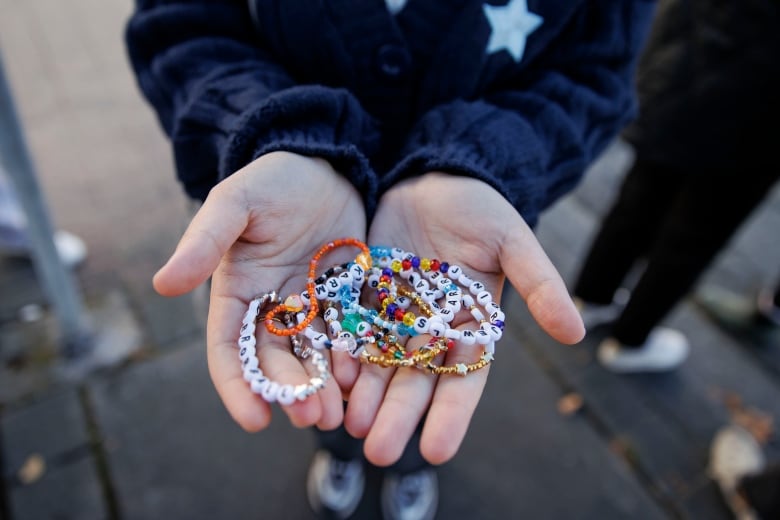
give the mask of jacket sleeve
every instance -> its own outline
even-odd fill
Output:
[[[557,41],[525,67],[494,86],[479,99],[459,100],[433,108],[419,120],[405,146],[402,161],[381,180],[380,192],[401,179],[431,171],[442,171],[476,177],[490,184],[507,198],[531,226],[536,223],[539,212],[576,184],[589,164],[632,117],[635,111],[634,66],[652,17],[654,2],[645,0],[597,0],[584,2]]]
[[[246,0],[137,0],[135,10],[126,28],[126,40],[131,62],[141,89],[156,111],[164,129],[171,139],[178,175],[190,197],[204,199],[215,184],[262,154],[278,149],[326,158],[357,187],[369,208],[374,204],[378,182],[366,159],[378,139],[374,121],[364,112],[355,98],[345,90],[314,85],[298,85],[262,44],[262,36],[254,31]]]

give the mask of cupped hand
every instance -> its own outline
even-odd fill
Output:
[[[168,296],[180,295],[192,290],[212,276],[207,329],[208,366],[212,380],[229,413],[247,431],[257,431],[267,426],[271,418],[271,407],[259,396],[252,393],[243,377],[236,344],[241,323],[250,300],[273,289],[283,297],[304,291],[310,258],[325,243],[338,237],[365,237],[365,213],[361,198],[353,186],[324,160],[283,152],[274,152],[260,157],[214,187],[184,234],[171,258],[154,277],[154,287],[161,294]],[[272,380],[285,384],[304,384],[316,372],[292,354],[289,338],[269,334],[262,322],[257,324],[257,353],[263,372]],[[343,417],[342,394],[334,380],[330,379],[324,389],[306,399],[283,408],[292,423],[301,427],[315,424],[324,430],[341,425]],[[334,264],[354,258],[357,251],[337,251],[327,256],[327,261]]]
[[[383,195],[369,232],[369,244],[403,248],[418,255],[459,265],[473,279],[483,282],[491,293],[495,302],[499,302],[505,276],[525,301],[532,315],[542,328],[558,341],[569,344],[578,342],[584,335],[584,327],[561,278],[519,213],[492,187],[476,179],[433,172],[398,184]],[[351,393],[344,424],[352,436],[365,437],[364,454],[374,464],[384,466],[391,464],[399,458],[420,420],[425,417],[420,446],[421,453],[430,463],[439,464],[452,458],[460,446],[487,379],[488,368],[475,371],[464,377],[457,375],[435,375],[410,368],[387,369],[374,365],[362,365],[355,380],[340,382]],[[480,356],[476,348],[457,345],[446,354],[446,365],[475,362]],[[477,328],[474,321],[457,320],[452,323],[459,328]],[[427,338],[419,336],[410,340],[412,348],[426,342]],[[500,359],[500,342],[495,355]]]

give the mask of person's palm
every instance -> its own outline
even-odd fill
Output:
[[[398,247],[421,256],[458,265],[472,278],[485,284],[496,302],[500,301],[502,286],[506,275],[525,300],[534,317],[546,331],[561,342],[573,344],[582,338],[585,330],[562,281],[522,218],[502,196],[487,184],[475,179],[438,173],[429,174],[401,182],[383,196],[369,232],[370,244]],[[387,465],[397,461],[420,419],[427,413],[420,446],[423,456],[432,463],[442,463],[453,457],[462,440],[487,378],[488,369],[479,370],[464,377],[454,375],[434,376],[417,370],[404,368],[394,370],[364,364],[355,380],[340,380],[342,386],[352,391],[344,424],[353,435],[366,438],[365,453],[377,465]],[[446,355],[446,365],[475,362],[480,354],[473,348],[455,348]],[[461,328],[477,328],[472,320],[461,324]],[[419,337],[409,341],[422,345],[427,339]]]
[[[210,374],[217,390],[231,415],[245,430],[254,431],[264,428],[270,420],[270,405],[252,393],[243,378],[236,347],[238,329],[249,302],[258,295],[274,290],[283,297],[303,292],[310,259],[321,245],[336,238],[365,236],[365,213],[360,197],[351,184],[325,161],[282,152],[275,152],[261,157],[223,181],[213,189],[183,236],[175,253],[154,278],[155,288],[163,295],[177,295],[192,290],[213,274],[208,317],[207,344]],[[309,379],[304,366],[291,352],[289,338],[271,335],[260,322],[257,327],[258,343],[257,351],[263,371],[273,380],[293,384],[306,383]],[[327,429],[339,426],[343,415],[341,392],[331,379],[326,388],[302,402],[298,402],[284,408],[294,425],[303,426],[314,424]],[[323,260],[333,264],[354,258],[357,251],[336,251]]]

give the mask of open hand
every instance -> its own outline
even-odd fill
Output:
[[[382,197],[369,233],[369,244],[401,248],[419,255],[459,265],[472,278],[485,284],[496,302],[500,301],[502,286],[506,276],[523,298],[536,321],[554,338],[564,343],[577,343],[584,335],[584,327],[562,280],[530,230],[516,210],[493,188],[479,180],[440,173],[431,173],[399,183]],[[488,368],[469,373],[465,378],[454,374],[437,376],[411,368],[390,369],[372,365],[361,365],[358,374],[353,379],[338,377],[344,391],[351,391],[344,424],[352,435],[365,438],[365,455],[374,464],[384,466],[394,463],[400,457],[416,426],[426,413],[420,448],[423,456],[433,464],[443,463],[454,456],[462,441],[487,379]],[[479,355],[474,347],[459,346],[446,354],[446,365],[475,362]],[[412,348],[427,342],[427,337],[419,336],[409,340]],[[476,328],[474,321],[453,324],[462,328]],[[500,359],[500,342],[495,356]]]
[[[305,286],[309,260],[321,245],[337,237],[365,237],[365,212],[360,196],[346,178],[336,173],[326,161],[284,152],[274,152],[260,157],[214,187],[184,234],[174,254],[155,276],[154,285],[158,292],[167,296],[179,295],[192,290],[213,275],[207,327],[208,364],[213,383],[230,414],[247,431],[257,431],[267,426],[271,418],[271,407],[261,397],[252,393],[244,379],[236,347],[238,330],[249,303],[256,296],[274,290],[284,297],[290,294],[300,294]],[[292,384],[308,383],[310,377],[301,361],[292,354],[289,338],[272,335],[259,323],[257,327],[257,353],[263,372],[272,380]],[[331,429],[341,424],[343,417],[342,393],[332,378],[324,389],[305,400],[283,407],[292,423],[300,427],[315,424],[323,429]],[[337,251],[327,258],[333,264],[355,258],[356,251]]]

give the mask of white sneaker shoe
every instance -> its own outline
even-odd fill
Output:
[[[760,472],[765,467],[765,459],[760,446],[752,435],[743,428],[737,425],[729,425],[718,431],[713,440],[711,446],[708,473],[711,478],[716,481],[724,497],[738,520],[756,519],[756,516],[744,499],[738,494],[737,487],[743,477]]]
[[[357,508],[363,495],[365,483],[365,476],[361,460],[342,461],[332,457],[328,451],[318,450],[315,454],[308,473],[307,484],[307,496],[311,507],[318,515],[329,511],[335,518],[345,519],[352,515]]]
[[[53,238],[55,247],[62,263],[69,268],[75,267],[82,263],[87,257],[87,248],[83,240],[74,234],[61,230],[57,230],[54,234]],[[0,254],[17,257],[31,257],[31,246],[29,242],[29,238],[25,229],[14,228],[5,226],[0,226]]]
[[[613,338],[606,338],[597,348],[597,358],[604,367],[614,372],[623,373],[668,371],[677,368],[687,357],[689,350],[689,345],[685,336],[680,332],[673,329],[658,327],[652,331],[647,340],[642,346],[633,348],[623,346]]]
[[[588,303],[577,297],[573,298],[575,305],[581,316],[586,330],[589,330],[603,324],[614,322],[620,315],[630,299],[630,293],[626,288],[621,288],[616,291],[612,304],[594,304]]]
[[[432,468],[426,468],[419,471],[402,475],[398,475],[391,473],[386,475],[383,481],[381,491],[381,505],[384,520],[432,520],[435,516],[438,506],[438,480],[436,470]]]

